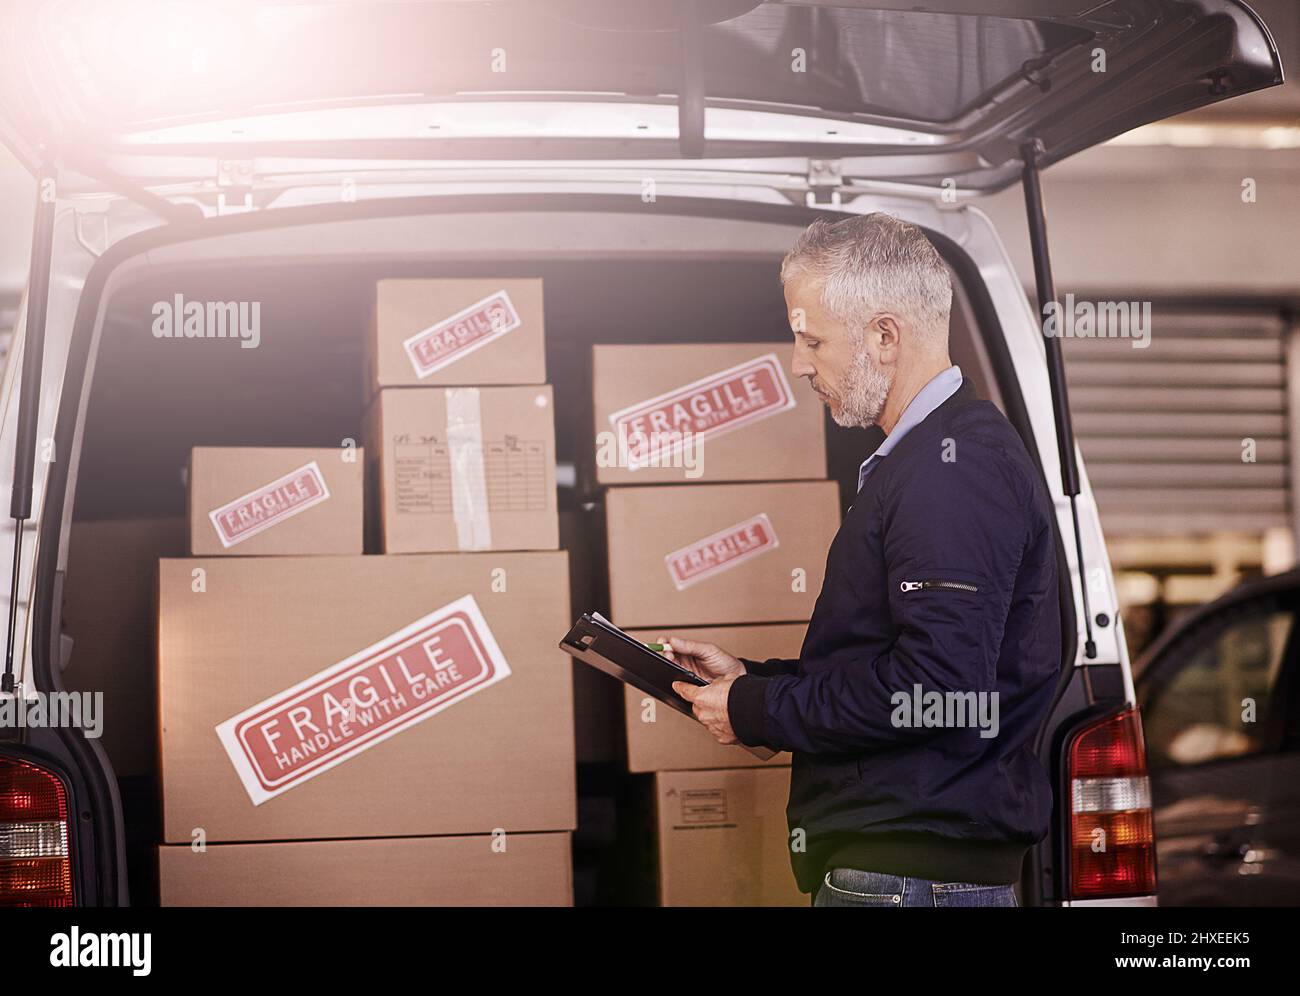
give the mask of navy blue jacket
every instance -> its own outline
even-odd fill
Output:
[[[944,881],[1008,884],[1018,879],[1025,851],[1048,832],[1052,795],[1047,776],[1030,745],[1044,718],[1062,664],[1056,545],[1047,491],[1018,434],[994,405],[978,399],[969,380],[904,437],[867,478],[830,546],[824,580],[798,660],[749,661],[729,693],[728,710],[740,741],[794,752],[788,814],[794,870],[802,891],[813,892],[829,868],[846,867]]]

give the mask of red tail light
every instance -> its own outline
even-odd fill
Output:
[[[1093,724],[1077,735],[1069,751],[1072,799],[1070,840],[1071,894],[1076,899],[1114,898],[1152,894],[1156,891],[1155,849],[1150,792],[1141,722],[1137,711],[1129,709]]]
[[[70,857],[67,792],[61,780],[50,772],[27,762],[0,757],[0,907],[60,907],[73,905],[73,895]]]

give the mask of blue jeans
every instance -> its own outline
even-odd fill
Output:
[[[951,882],[940,882],[837,867],[827,872],[812,905],[819,907],[1014,907],[1019,905],[1011,885],[986,885]]]

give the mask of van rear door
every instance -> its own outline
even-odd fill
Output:
[[[1042,167],[1143,124],[1282,82],[1281,62],[1267,29],[1244,3],[1228,0],[940,0],[919,11],[901,0],[766,2],[751,0],[638,0],[612,5],[593,0],[296,3],[239,0],[229,3],[15,0],[0,30],[0,136],[33,171],[47,158],[103,189],[146,188],[164,197],[188,184],[219,185],[222,162],[254,162],[256,174],[362,159],[386,162],[695,160],[692,169],[772,169],[799,160],[832,160],[830,177],[842,182],[876,180],[992,192],[1019,180],[1019,148],[1033,138],[1043,143]]]

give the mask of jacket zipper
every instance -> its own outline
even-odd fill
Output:
[[[955,581],[903,581],[900,585],[900,591],[907,592],[922,589],[936,588],[977,593],[979,589],[976,585]]]

